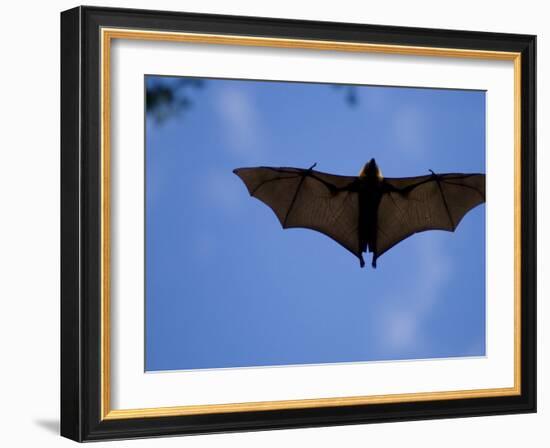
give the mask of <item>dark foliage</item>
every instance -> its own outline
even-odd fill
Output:
[[[202,89],[205,84],[205,80],[197,78],[157,78],[148,82],[146,90],[146,112],[154,118],[157,124],[161,123],[170,118],[186,113],[194,104],[192,97],[192,91]]]

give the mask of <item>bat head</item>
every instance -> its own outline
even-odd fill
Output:
[[[382,173],[376,162],[374,158],[371,158],[371,160],[365,164],[359,174],[359,177],[364,177],[372,179],[378,179],[378,180],[382,179]]]

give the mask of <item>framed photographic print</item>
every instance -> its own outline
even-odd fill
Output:
[[[61,13],[62,326],[61,435],[79,441],[531,412],[536,411],[535,36],[88,7],[80,7]]]

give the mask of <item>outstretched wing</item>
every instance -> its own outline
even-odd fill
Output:
[[[358,194],[349,188],[356,181],[356,177],[333,175],[316,171],[312,169],[262,167],[234,169],[234,173],[238,175],[245,184],[251,196],[260,200],[270,207],[276,215],[283,228],[294,228],[299,227],[315,230],[328,236],[350,251],[361,260],[358,225],[359,207]]]
[[[404,239],[416,233],[428,230],[439,230],[454,231],[466,213],[478,205],[485,202],[485,174],[475,174],[450,173],[444,174],[405,178],[384,178],[384,190],[378,210],[376,258]]]

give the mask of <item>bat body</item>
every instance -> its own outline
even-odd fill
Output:
[[[233,171],[245,184],[250,194],[268,205],[275,213],[283,228],[301,227],[311,229],[325,234],[347,249],[359,259],[361,267],[365,265],[362,253],[367,252],[373,253],[372,264],[376,268],[377,258],[396,244],[416,233],[428,230],[439,230],[454,231],[461,220],[468,211],[485,201],[485,175],[476,173],[471,174],[459,173],[436,174],[432,171],[430,175],[401,178],[384,178],[375,162],[373,158],[363,168],[358,176],[341,176],[315,171],[313,166],[308,169],[284,167],[267,167],[241,168]]]

